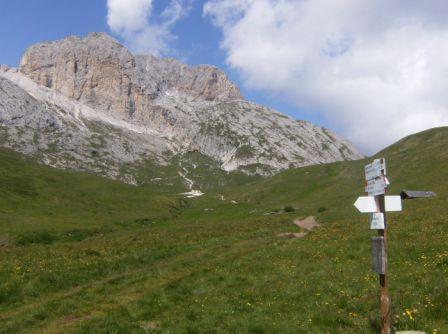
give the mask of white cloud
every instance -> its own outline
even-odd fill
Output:
[[[209,0],[204,7],[204,12],[223,33],[222,47],[226,51],[228,64],[239,71],[247,87],[280,94],[300,107],[318,112],[326,123],[350,139],[366,152],[371,153],[408,134],[435,126],[448,125],[448,21],[444,15],[448,9],[448,1],[434,0],[423,1],[415,0],[258,0]]]
[[[140,53],[150,53],[157,56],[169,54],[172,50],[170,48],[170,42],[177,38],[170,32],[176,22],[185,16],[190,8],[190,0],[170,0],[161,14],[157,15],[153,14],[153,0],[107,0],[108,15],[107,18],[108,25],[111,31],[121,36],[133,52]]]

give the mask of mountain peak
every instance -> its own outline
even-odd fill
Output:
[[[83,38],[71,36],[61,40],[36,44],[26,50],[19,71],[0,68],[0,76],[20,86],[7,96],[9,103],[8,110],[0,110],[0,130],[2,126],[2,112],[14,147],[23,152],[31,152],[54,165],[100,172],[107,176],[119,177],[124,164],[136,166],[149,159],[166,165],[171,158],[191,152],[197,152],[216,162],[225,171],[239,170],[251,174],[267,175],[286,168],[344,160],[356,159],[362,157],[353,146],[330,131],[304,121],[299,121],[268,108],[244,100],[237,86],[218,67],[207,65],[190,66],[175,59],[155,57],[151,55],[135,55],[113,38],[103,33],[93,33]],[[20,88],[33,97],[28,104],[20,104],[20,110],[14,110],[14,97]],[[58,147],[51,152],[39,149],[50,144]],[[18,133],[27,133],[30,142],[22,138],[16,138]],[[131,172],[122,176],[127,180],[135,180]]]
[[[92,32],[88,34],[86,38],[88,39],[92,39],[106,41],[112,42],[120,44],[115,38],[104,32]]]
[[[53,89],[69,97],[89,102],[99,102],[100,106],[109,110],[113,113],[131,114],[140,108],[139,103],[132,100],[142,100],[143,96],[153,98],[168,91],[179,91],[196,100],[223,100],[242,99],[239,89],[235,84],[230,81],[224,72],[215,67],[205,66],[191,67],[174,59],[160,59],[150,55],[143,55],[135,56],[124,46],[106,33],[90,33],[86,38],[72,36],[53,42],[40,43],[28,48],[22,59],[20,67],[21,72],[40,84]]]

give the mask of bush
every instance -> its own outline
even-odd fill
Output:
[[[285,212],[294,212],[295,210],[295,208],[291,206],[285,206],[284,209]]]
[[[36,232],[31,232],[24,234],[21,235],[16,238],[16,244],[22,246],[29,244],[50,244],[57,240],[57,236],[53,233],[48,231],[38,231]]]
[[[319,213],[321,213],[327,210],[326,209],[325,207],[319,207],[317,211]]]

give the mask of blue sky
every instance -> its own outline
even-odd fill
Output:
[[[107,14],[105,1],[79,0],[75,1],[65,0],[41,0],[37,1],[31,0],[20,0],[14,1],[0,0],[0,63],[7,64],[13,66],[17,66],[21,56],[27,47],[34,43],[62,38],[68,35],[84,35],[94,31],[107,31],[107,26],[106,14]]]
[[[69,35],[84,36],[91,32],[101,31],[110,33],[134,52],[143,52],[178,58],[192,65],[204,63],[219,66],[238,84],[246,98],[288,114],[298,119],[304,119],[329,128],[351,141],[366,154],[373,153],[407,135],[433,127],[448,125],[448,23],[445,15],[448,11],[448,0],[411,1],[405,0],[206,0],[0,0],[0,63],[16,67],[25,48],[37,42],[59,39]]]
[[[2,0],[0,15],[0,63],[16,67],[22,55],[27,47],[35,43],[63,38],[69,35],[76,35],[83,36],[95,31],[103,31],[111,34],[122,42],[120,35],[112,33],[107,24],[107,5],[106,0],[78,0],[74,1],[64,0],[22,0],[10,1]],[[224,69],[231,79],[239,85],[244,95],[248,99],[300,118],[299,108],[290,103],[283,102],[281,98],[276,98],[274,93],[264,92],[247,88],[243,85],[237,72],[225,64],[225,52],[219,47],[222,36],[220,29],[214,26],[209,19],[204,18],[202,14],[204,1],[195,1],[191,7],[186,17],[176,23],[172,30],[173,35],[177,37],[171,42],[172,52],[166,55],[178,58],[192,65],[201,64],[212,64]],[[162,12],[167,1],[154,1],[154,14]],[[319,117],[311,117],[314,115],[306,115],[307,119],[320,124]]]

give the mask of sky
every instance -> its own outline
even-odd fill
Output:
[[[34,43],[58,39],[71,35],[84,36],[93,31],[108,32],[135,53],[149,53],[162,57],[174,57],[192,65],[207,63],[220,67],[238,84],[247,99],[273,108],[299,119],[304,119],[333,130],[341,136],[350,140],[364,153],[371,154],[407,135],[433,127],[448,125],[448,1],[443,0],[166,0],[0,0],[0,63],[16,67],[25,49]]]

